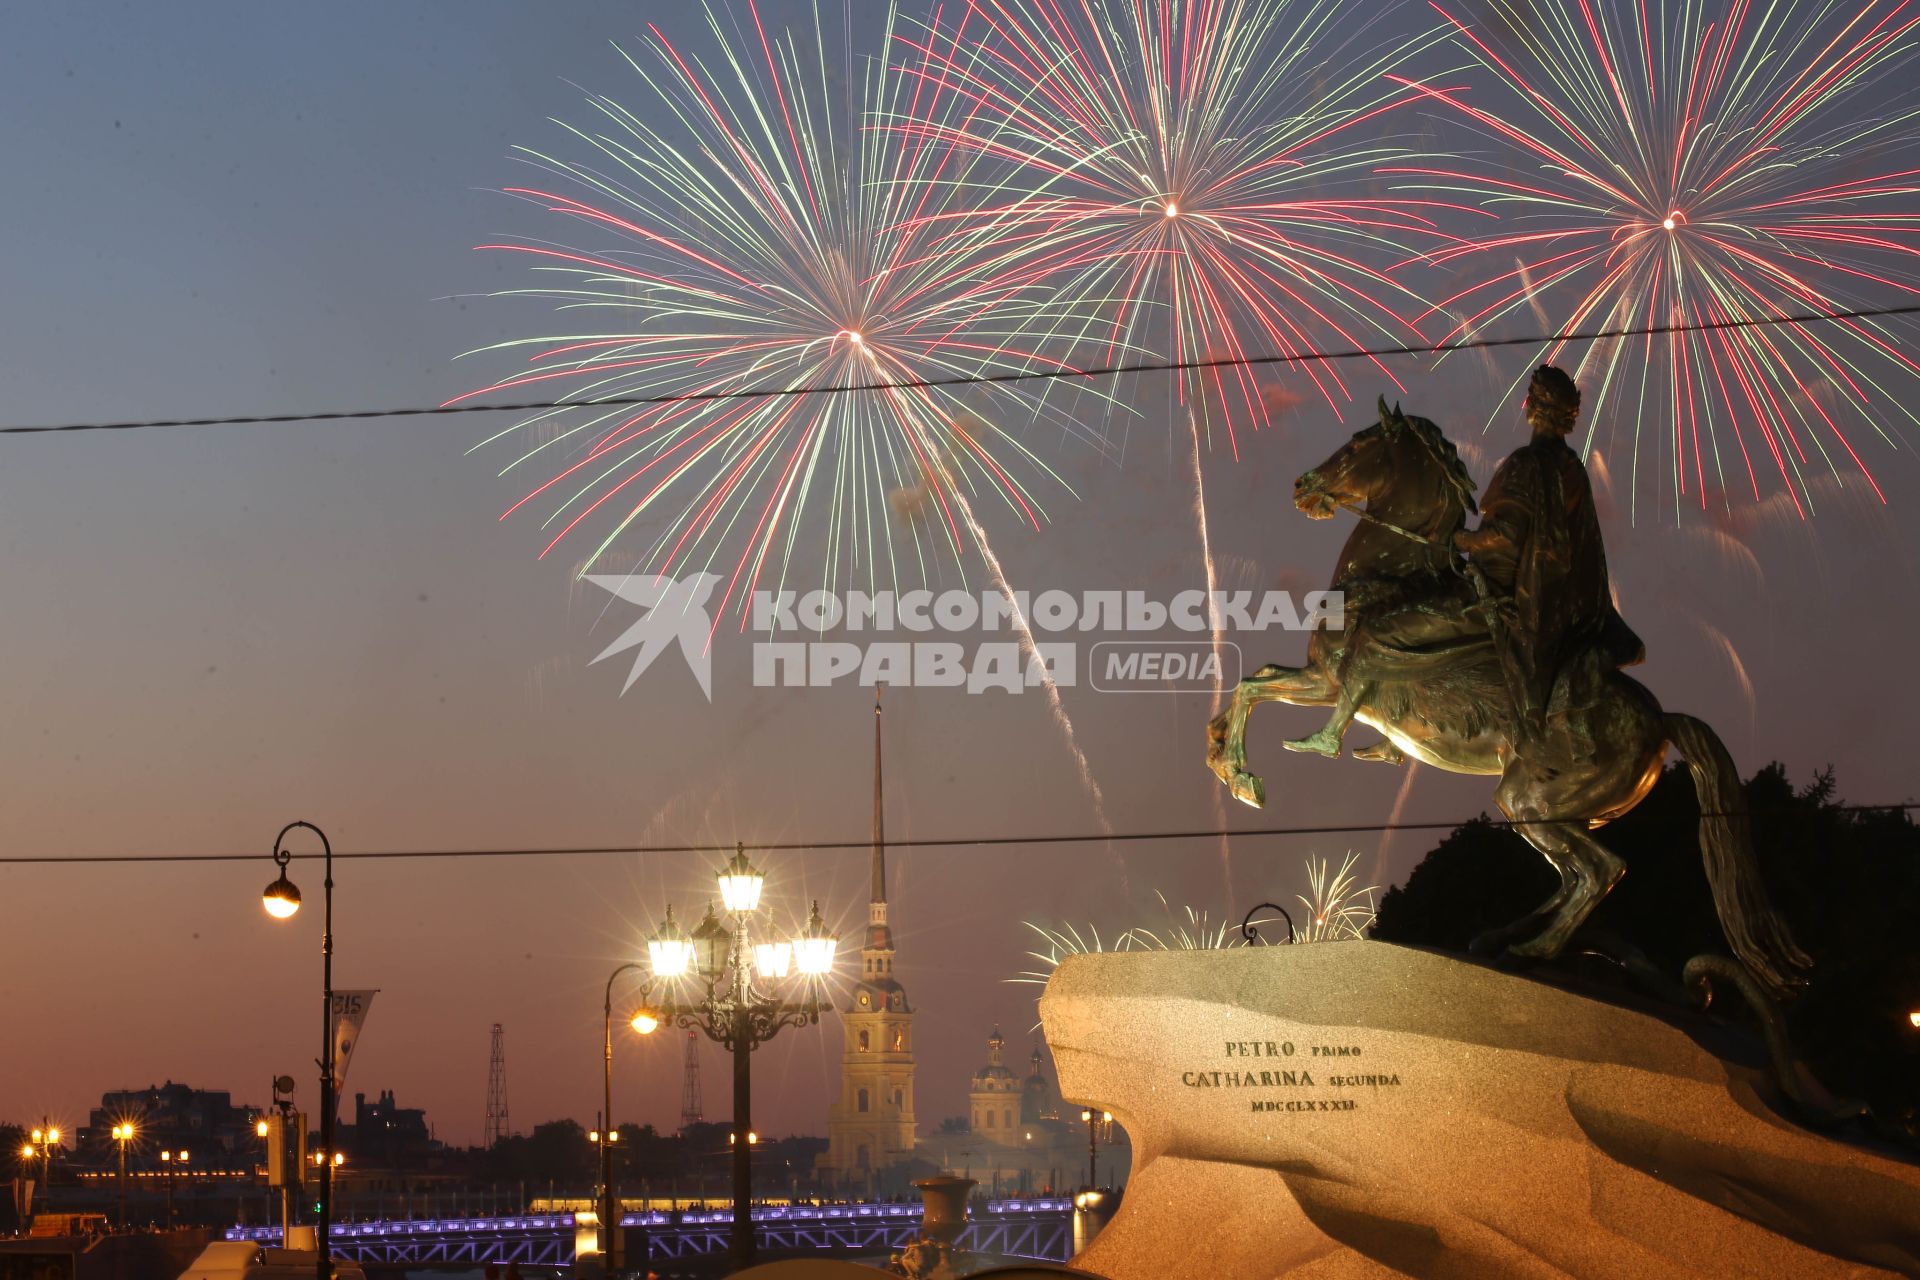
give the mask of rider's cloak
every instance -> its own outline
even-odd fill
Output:
[[[1558,437],[1539,434],[1500,464],[1481,501],[1481,529],[1496,528],[1503,538],[1472,557],[1496,594],[1509,600],[1509,626],[1495,628],[1495,642],[1528,728],[1542,729],[1557,676],[1582,653],[1599,647],[1612,665],[1630,665],[1643,657],[1643,646],[1614,609],[1601,530],[1589,479],[1579,456]]]

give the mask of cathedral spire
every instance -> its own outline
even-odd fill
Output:
[[[881,719],[882,706],[880,688],[876,685],[875,696],[872,841],[872,892],[865,950],[871,952],[891,952],[893,945],[889,927],[886,894]]]
[[[884,848],[885,848],[883,802],[881,719],[882,708],[880,686],[876,685],[875,696],[873,791],[872,838],[872,902],[884,904],[886,899]]]

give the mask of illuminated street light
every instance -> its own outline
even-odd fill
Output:
[[[693,943],[683,934],[674,918],[673,909],[669,904],[664,920],[657,933],[647,943],[649,966],[654,977],[667,979],[685,977],[693,965]]]
[[[790,942],[760,943],[754,945],[754,968],[756,975],[769,978],[785,978],[788,974],[793,958],[793,948]]]
[[[1113,1118],[1111,1111],[1082,1109],[1081,1120],[1088,1125],[1089,1166],[1088,1191],[1094,1191],[1098,1188],[1097,1169],[1097,1146],[1103,1135],[1110,1143]]]
[[[283,868],[278,877],[266,887],[262,896],[263,906],[270,915],[279,919],[291,918],[299,910],[301,902],[300,892],[286,874]]]
[[[764,875],[754,868],[746,857],[743,844],[717,876],[723,903],[727,911],[735,915],[750,913],[757,909],[764,884]]]
[[[809,921],[802,933],[794,939],[792,946],[798,971],[802,976],[821,977],[831,972],[839,938],[827,931],[816,899],[813,903]]]
[[[42,1125],[31,1130],[30,1142],[22,1147],[22,1157],[30,1161],[37,1154],[41,1163],[41,1182],[44,1195],[50,1209],[52,1200],[51,1187],[51,1156],[53,1149],[59,1145],[61,1135],[59,1129],[43,1118]]]
[[[274,841],[272,856],[280,874],[263,892],[262,903],[267,912],[276,919],[288,919],[299,910],[300,893],[286,873],[292,854],[282,846],[290,832],[303,828],[318,837],[322,845],[324,876],[322,948],[323,1003],[320,1107],[320,1145],[323,1151],[331,1151],[334,1144],[334,1123],[337,1106],[332,974],[333,943],[332,928],[333,886],[331,843],[318,827],[302,820],[286,824]],[[332,1280],[330,1240],[333,1183],[332,1168],[339,1163],[337,1152],[334,1161],[320,1163],[315,1280]]]
[[[652,1026],[671,1024],[699,1031],[727,1048],[734,1059],[733,1156],[733,1219],[730,1254],[735,1270],[751,1265],[755,1248],[751,1219],[751,1150],[759,1141],[751,1126],[751,1054],[785,1027],[817,1024],[824,1004],[820,980],[831,972],[839,938],[828,931],[815,901],[807,924],[791,939],[755,944],[749,936],[752,915],[760,908],[765,879],[738,844],[734,855],[716,874],[720,896],[734,927],[729,931],[711,909],[692,935],[682,935],[669,908],[664,923],[647,945],[652,981],[667,984],[663,999],[649,999],[642,1012]],[[698,998],[681,999],[672,983],[696,976],[704,986]]]
[[[615,1254],[620,1249],[612,1152],[619,1136],[612,1105],[612,992],[615,981],[627,971],[645,972],[648,966],[637,960],[616,966],[607,979],[603,1003],[603,1120],[608,1129],[604,1143],[595,1132],[589,1137],[600,1149],[600,1192],[597,1232],[601,1255],[610,1273],[617,1270]],[[684,962],[687,941],[680,937],[669,906],[666,921],[649,945],[650,960],[658,956],[671,964]],[[638,1258],[619,1260],[624,1267],[648,1275],[650,1248],[643,1216],[640,1228]],[[644,1004],[628,1019],[630,1028],[639,1035],[651,1034],[659,1025],[659,1017]]]
[[[159,1154],[160,1161],[166,1166],[166,1221],[169,1230],[175,1226],[174,1197],[175,1172],[178,1167],[187,1164],[190,1159],[190,1154],[186,1149],[163,1149]]]
[[[127,1145],[136,1135],[136,1128],[130,1121],[112,1125],[111,1135],[118,1146],[119,1172],[118,1184],[119,1212],[119,1226],[123,1231],[126,1227],[126,1198],[127,1178],[126,1163]]]

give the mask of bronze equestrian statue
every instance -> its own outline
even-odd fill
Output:
[[[1208,764],[1239,800],[1261,807],[1265,786],[1246,769],[1245,728],[1250,709],[1266,700],[1335,708],[1326,728],[1287,747],[1336,756],[1352,719],[1381,731],[1387,741],[1355,752],[1359,758],[1399,763],[1407,756],[1452,772],[1499,776],[1495,802],[1560,875],[1561,886],[1530,916],[1475,942],[1537,959],[1557,956],[1625,871],[1624,863],[1590,832],[1634,807],[1656,783],[1669,744],[1689,762],[1700,795],[1702,852],[1720,920],[1735,954],[1768,994],[1781,999],[1799,987],[1810,961],[1794,941],[1761,882],[1737,772],[1719,737],[1701,720],[1663,710],[1649,691],[1619,669],[1641,660],[1642,646],[1614,609],[1590,486],[1578,456],[1563,442],[1578,415],[1578,390],[1562,371],[1547,366],[1535,373],[1525,407],[1533,439],[1503,462],[1486,492],[1479,528],[1465,530],[1476,487],[1452,445],[1432,422],[1380,406],[1380,419],[1295,483],[1294,504],[1311,518],[1326,519],[1344,507],[1361,517],[1341,552],[1333,584],[1346,598],[1343,630],[1312,633],[1305,667],[1266,666],[1239,682],[1230,708],[1209,725]]]

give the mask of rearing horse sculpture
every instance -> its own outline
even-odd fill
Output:
[[[1738,775],[1726,748],[1708,725],[1685,714],[1666,713],[1646,687],[1609,665],[1595,662],[1571,690],[1565,678],[1556,693],[1553,758],[1536,758],[1548,749],[1515,732],[1511,700],[1491,643],[1456,630],[1455,638],[1433,650],[1404,654],[1405,678],[1381,678],[1355,717],[1385,735],[1387,742],[1356,754],[1395,763],[1406,756],[1450,772],[1498,776],[1495,802],[1560,875],[1560,887],[1531,915],[1477,941],[1476,950],[1504,944],[1517,955],[1555,957],[1626,870],[1622,861],[1590,832],[1633,808],[1656,783],[1669,745],[1688,761],[1699,793],[1701,846],[1717,912],[1735,954],[1765,989],[1777,998],[1791,994],[1809,963],[1768,898],[1753,851]],[[1359,432],[1327,461],[1296,480],[1294,502],[1309,517],[1323,519],[1346,507],[1362,517],[1341,553],[1333,584],[1350,601],[1346,631],[1314,631],[1305,667],[1265,666],[1238,683],[1230,708],[1209,725],[1208,765],[1238,799],[1262,807],[1264,784],[1246,768],[1245,725],[1252,707],[1268,700],[1323,707],[1336,701],[1341,658],[1356,617],[1383,600],[1417,600],[1439,613],[1473,608],[1473,592],[1452,549],[1452,534],[1463,526],[1473,486],[1452,445],[1432,422],[1385,409],[1380,423]]]

